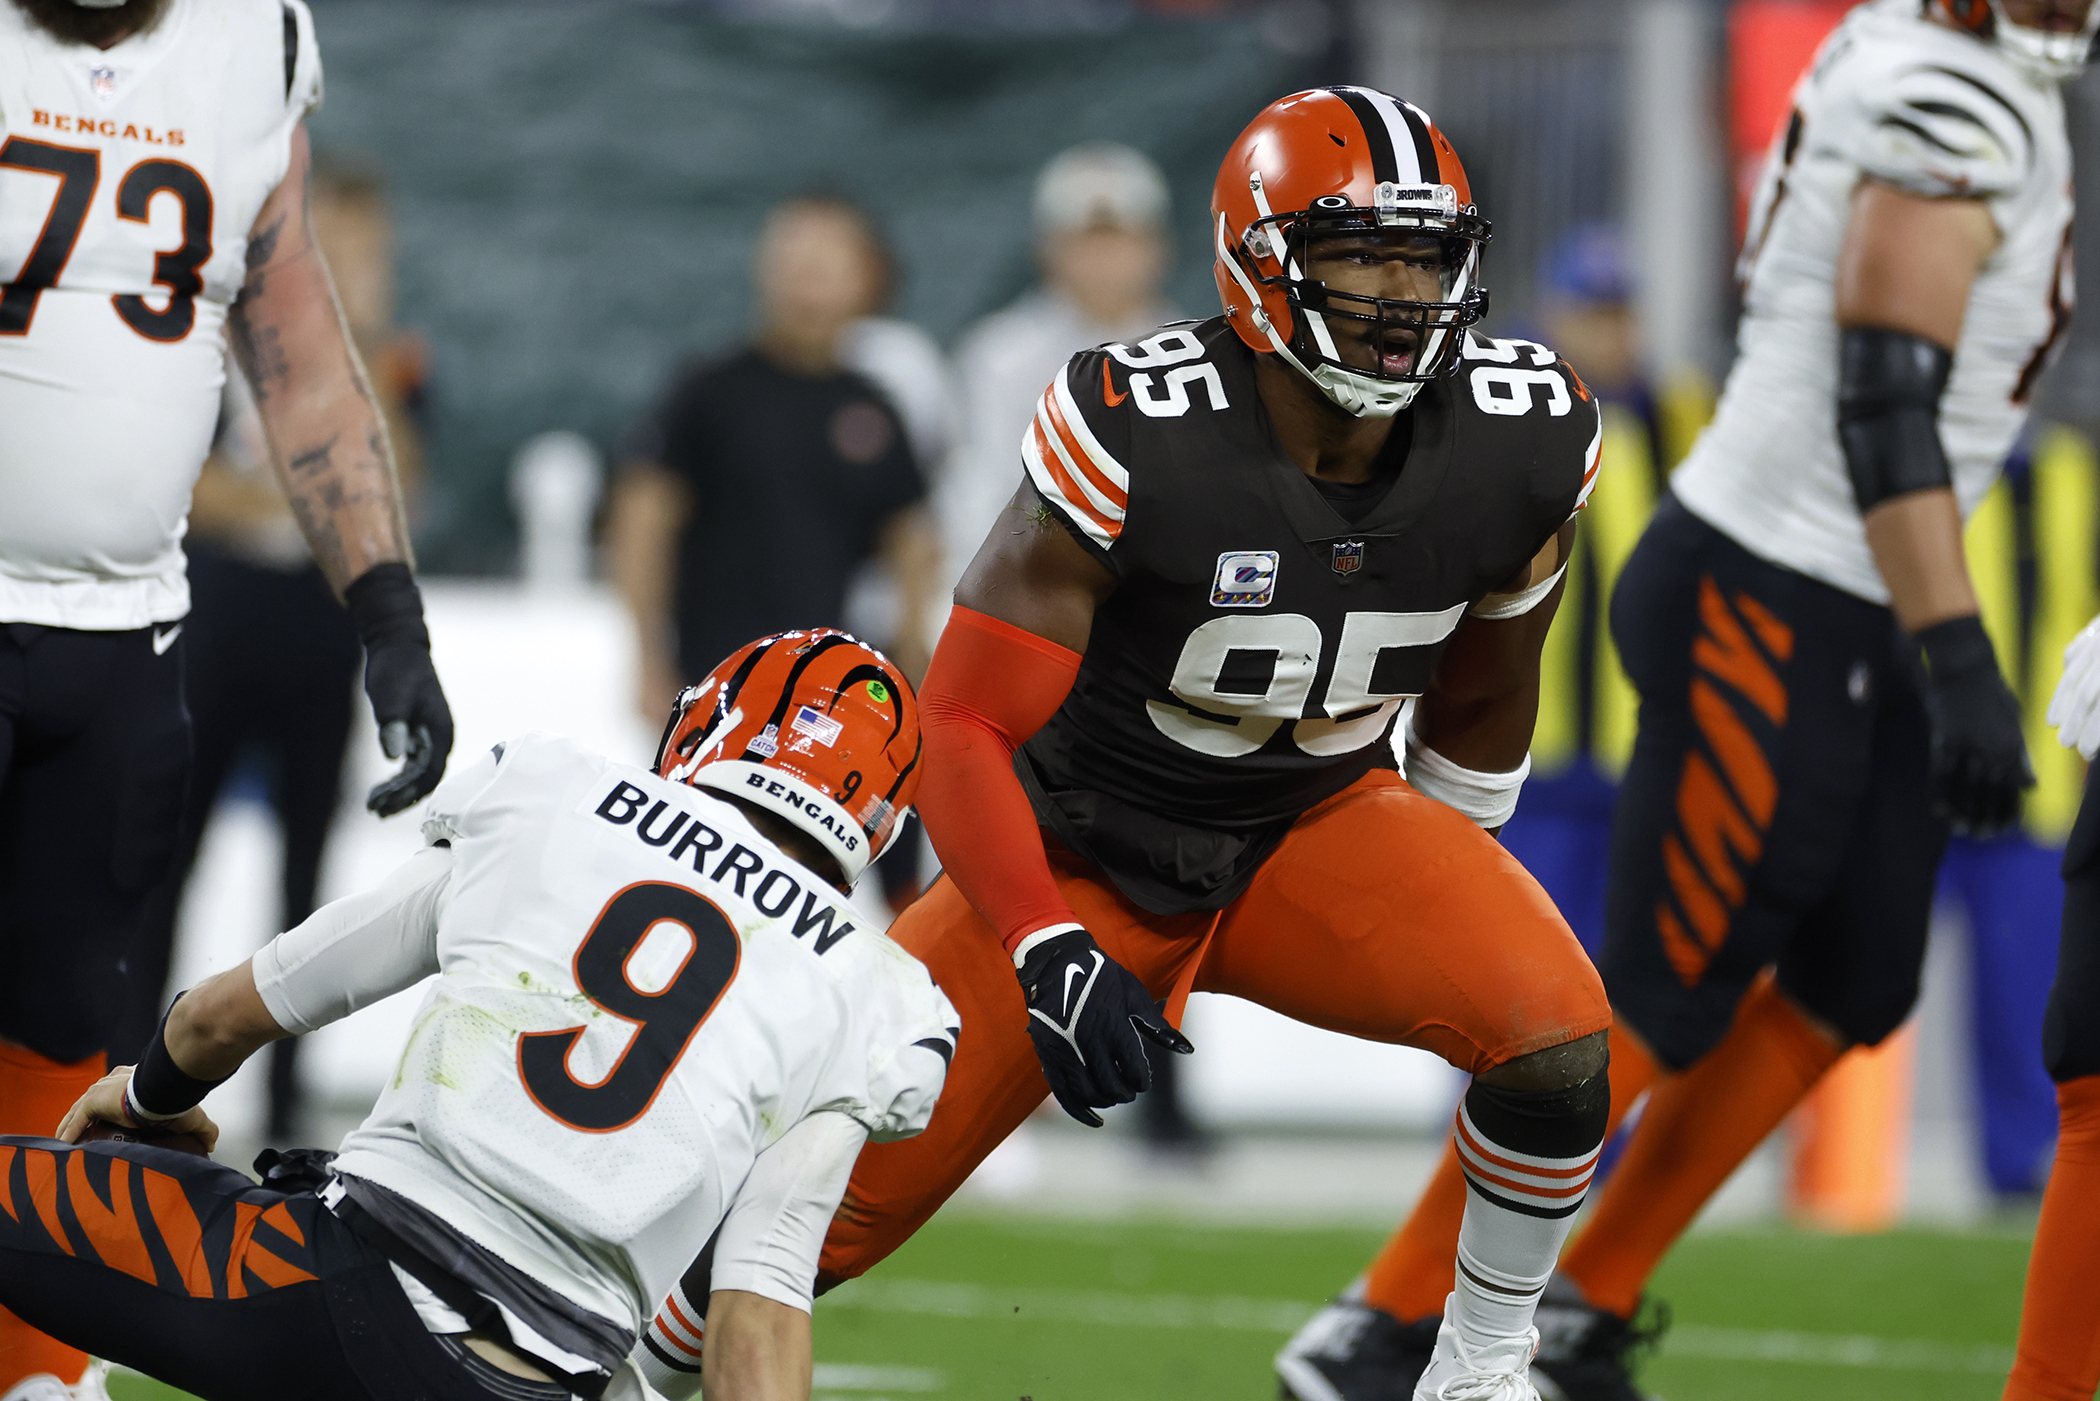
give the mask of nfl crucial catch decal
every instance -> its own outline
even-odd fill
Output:
[[[1279,553],[1275,551],[1234,551],[1220,554],[1210,601],[1216,607],[1258,608],[1267,606],[1272,600],[1277,578]]]

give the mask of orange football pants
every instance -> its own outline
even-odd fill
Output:
[[[1359,1037],[1427,1049],[1471,1073],[1606,1029],[1612,1018],[1599,976],[1550,900],[1522,866],[1470,820],[1415,791],[1391,771],[1376,770],[1300,818],[1242,895],[1223,911],[1154,916],[1130,902],[1092,865],[1052,842],[1048,852],[1059,890],[1103,951],[1136,974],[1178,1023],[1188,991],[1237,995],[1306,1023]],[[923,961],[962,1017],[958,1047],[929,1130],[915,1138],[864,1148],[825,1242],[819,1287],[863,1274],[909,1237],[1049,1093],[1027,1030],[1027,1011],[1013,965],[996,935],[945,877],[893,924],[890,936]]]

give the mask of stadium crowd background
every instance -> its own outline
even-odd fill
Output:
[[[1037,287],[1045,239],[1033,192],[1046,162],[1078,144],[1116,141],[1150,158],[1165,179],[1163,304],[1189,316],[1215,310],[1204,211],[1219,151],[1266,100],[1314,83],[1362,81],[1418,101],[1453,137],[1496,234],[1486,262],[1494,334],[1537,334],[1569,355],[1608,404],[1606,464],[1549,657],[1533,779],[1506,836],[1591,942],[1597,937],[1612,784],[1632,736],[1631,697],[1600,624],[1602,601],[1728,363],[1733,309],[1730,265],[1744,197],[1796,73],[1846,5],[1828,0],[1283,0],[1265,4],[1106,0],[315,0],[329,100],[312,125],[318,149],[386,201],[359,254],[392,276],[388,335],[409,327],[423,465],[416,525],[436,655],[459,719],[461,756],[526,727],[564,731],[611,752],[645,753],[656,728],[638,705],[647,659],[600,543],[678,365],[732,352],[768,320],[752,271],[769,212],[788,199],[840,199],[867,211],[889,254],[884,324],[948,353],[920,404],[895,391],[955,576],[971,437],[972,375],[999,340],[976,326]],[[1912,1218],[1975,1219],[2036,1192],[2056,1121],[2037,1031],[2056,946],[2058,849],[2076,806],[2082,765],[2041,724],[2064,642],[2100,607],[2100,473],[2093,458],[2100,338],[2076,325],[2017,464],[1970,526],[1971,562],[1993,640],[2025,705],[2038,778],[2019,835],[1953,845],[1923,1005],[1911,1031],[1846,1066],[1716,1210],[1862,1228]],[[1417,1189],[1458,1088],[1452,1072],[1423,1054],[1347,1041],[1207,997],[1192,1008],[1184,1102],[1206,1141],[1148,1174],[1121,1171],[1143,1137],[1125,1120],[1104,1143],[1048,1121],[987,1164],[980,1192],[1087,1190],[1237,1215],[1390,1217]],[[245,955],[279,926],[279,834],[265,805],[276,760],[253,748],[236,762],[181,908],[172,987]],[[401,996],[317,1035],[300,1071],[308,1112],[274,1128],[319,1141],[370,1101],[413,999]],[[360,887],[415,845],[410,820],[383,825],[346,801],[320,874],[321,897]],[[808,515],[744,522],[743,565],[791,576],[839,567],[819,558]],[[900,623],[878,550],[844,619],[890,641]],[[250,1068],[225,1117],[236,1135],[266,1137],[266,1069]],[[2099,121],[2090,77],[2071,90],[2072,133],[2081,150]],[[344,795],[377,777],[376,746],[352,739]],[[727,569],[706,582],[725,601],[749,582]]]

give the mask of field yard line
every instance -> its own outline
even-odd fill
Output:
[[[828,1363],[819,1362],[814,1365],[813,1387],[820,1390],[927,1392],[940,1391],[946,1384],[945,1374],[931,1369],[908,1367]]]
[[[1321,1307],[1311,1302],[1240,1297],[1118,1293],[1038,1288],[1004,1288],[924,1280],[863,1278],[820,1301],[820,1307],[978,1319],[1006,1316],[1032,1320],[1162,1328],[1208,1328],[1289,1334]],[[1952,1344],[1933,1341],[1730,1328],[1688,1324],[1673,1328],[1663,1341],[1662,1356],[1699,1359],[1857,1367],[1891,1370],[2004,1374],[2013,1362],[2012,1348],[1989,1344]]]
[[[2013,1348],[1991,1344],[1952,1344],[1923,1340],[1892,1339],[1860,1335],[1823,1335],[1781,1331],[1760,1331],[1685,1325],[1672,1328],[1664,1340],[1663,1355],[1725,1360],[1783,1362],[1905,1370],[1959,1372],[2004,1375],[2015,1361]]]
[[[860,1280],[843,1292],[825,1296],[821,1306],[968,1318],[1018,1315],[1025,1319],[1167,1328],[1210,1328],[1290,1333],[1314,1313],[1320,1305],[1296,1301],[1222,1296],[1146,1295],[1035,1288],[1003,1288],[910,1279]]]

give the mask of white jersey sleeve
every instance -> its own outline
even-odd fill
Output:
[[[1832,138],[1864,175],[1922,197],[2000,198],[2018,191],[2034,169],[2037,143],[2028,118],[1986,82],[1951,66],[1927,62],[1902,63],[1883,81],[1854,87],[1828,120]]]
[[[937,985],[926,983],[914,1011],[919,1022],[915,1028],[898,1025],[885,1028],[885,1034],[872,1038],[866,1105],[855,1111],[874,1142],[888,1142],[917,1135],[927,1127],[944,1083],[959,1032],[959,1017]],[[938,1033],[905,1038],[926,1029],[925,1018],[942,1028]]]
[[[864,1125],[844,1114],[820,1113],[807,1117],[758,1157],[725,1216],[716,1245],[710,1288],[748,1291],[806,1312],[810,1311],[822,1242],[842,1199],[857,1156],[868,1135]]]
[[[437,931],[454,864],[450,849],[434,846],[417,853],[375,888],[329,903],[292,930],[277,937],[255,955],[251,966],[259,994],[278,1025],[295,1035],[307,1033],[405,989],[438,972]]]
[[[448,844],[463,837],[467,830],[467,814],[470,806],[494,783],[507,746],[499,743],[468,764],[455,767],[433,792],[427,803],[421,829],[425,842],[433,845]]]

